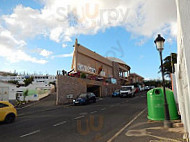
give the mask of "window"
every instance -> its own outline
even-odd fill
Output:
[[[1,103],[0,104],[0,108],[8,107],[8,105]]]

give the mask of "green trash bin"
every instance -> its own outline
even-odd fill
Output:
[[[154,88],[156,89],[151,89],[151,90],[147,92],[147,99],[148,115],[148,119],[153,120],[165,120],[165,116],[164,101],[164,97],[163,88]],[[167,88],[166,89],[166,96],[169,110],[170,120],[175,120],[179,118],[179,116],[177,112],[177,109],[174,97],[173,91]]]

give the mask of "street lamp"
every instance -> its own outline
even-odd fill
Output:
[[[168,105],[166,97],[165,83],[164,74],[163,67],[162,52],[164,48],[164,45],[165,39],[162,37],[161,36],[159,33],[158,36],[155,40],[154,42],[156,45],[156,47],[160,54],[161,67],[162,77],[162,82],[164,94],[164,102],[165,114],[164,127],[167,128],[171,128],[172,126],[172,124],[170,120]]]

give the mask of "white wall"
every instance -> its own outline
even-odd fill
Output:
[[[190,52],[190,6],[190,1],[188,0],[176,0],[177,10],[177,14],[178,32],[177,41],[178,51],[178,55],[176,71],[176,78],[177,94],[179,106],[179,109],[182,117],[182,121],[184,124],[185,130],[187,134],[190,134],[190,55],[188,55]]]
[[[6,101],[11,100],[16,100],[16,89],[17,91],[16,85],[12,84],[14,85],[8,83],[0,82],[0,90],[1,94],[0,92],[1,97],[0,98]],[[7,92],[7,96],[6,98],[6,93],[4,92]]]

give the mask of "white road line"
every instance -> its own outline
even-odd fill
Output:
[[[130,125],[142,114],[144,113],[144,111],[148,108],[143,109],[139,114],[138,114],[128,123],[121,129],[111,138],[106,142],[111,142],[117,137]]]
[[[40,131],[41,130],[37,130],[35,131],[34,131],[30,133],[25,134],[19,137],[21,137],[22,138],[27,136],[32,135],[36,133],[39,133]]]
[[[74,120],[79,119],[84,117],[84,115],[74,118]]]
[[[103,108],[101,109],[102,111],[106,109],[107,108]]]
[[[59,122],[59,123],[52,125],[55,127],[66,123],[66,121],[62,121],[64,122]]]
[[[98,111],[92,111],[94,112],[89,112],[92,114],[96,113]]]

